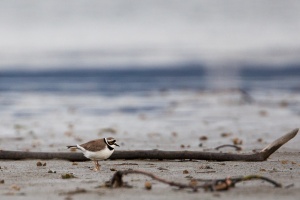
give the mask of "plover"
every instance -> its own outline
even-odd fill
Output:
[[[76,145],[66,146],[69,148],[76,148],[81,150],[86,158],[93,160],[95,165],[94,171],[99,171],[101,165],[99,165],[98,161],[100,160],[104,160],[110,157],[114,151],[114,148],[119,145],[117,144],[115,139],[111,137],[107,137],[109,138],[104,138],[90,141],[86,143],[79,145],[78,144]]]

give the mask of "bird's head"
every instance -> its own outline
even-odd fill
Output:
[[[112,137],[107,137],[109,138],[105,138],[107,144],[112,147],[115,148],[115,146],[120,146],[116,143],[116,139],[115,139]]]

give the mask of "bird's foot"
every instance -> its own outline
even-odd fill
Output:
[[[96,172],[101,170],[100,169],[100,168],[95,167],[95,168],[92,170]]]
[[[100,171],[100,169],[101,165],[97,162],[99,161],[94,161],[95,165],[95,168],[92,170],[96,171]]]

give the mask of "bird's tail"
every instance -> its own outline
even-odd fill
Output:
[[[70,145],[72,146],[67,146],[68,150],[70,148],[79,148],[75,145]]]

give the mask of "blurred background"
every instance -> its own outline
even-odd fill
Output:
[[[300,2],[296,0],[280,1],[248,1],[228,0],[207,1],[147,0],[143,1],[131,0],[99,1],[69,0],[63,1],[53,0],[49,1],[25,0],[19,1],[5,0],[0,2],[0,111],[1,119],[0,126],[1,134],[6,137],[17,136],[23,138],[18,148],[24,148],[24,143],[35,147],[50,142],[37,137],[47,135],[53,137],[50,141],[55,144],[85,140],[109,134],[123,133],[120,137],[124,139],[139,136],[146,136],[138,143],[147,143],[147,137],[154,137],[153,145],[148,144],[148,148],[154,148],[156,143],[155,138],[174,136],[198,136],[201,132],[207,134],[224,131],[241,132],[249,132],[277,124],[275,119],[267,124],[255,118],[257,113],[264,116],[268,115],[267,111],[261,111],[259,105],[254,109],[248,105],[244,108],[239,107],[241,99],[248,104],[259,101],[271,105],[284,105],[289,110],[283,111],[299,117],[300,63]],[[254,113],[250,121],[239,122],[246,110]],[[296,125],[297,121],[290,121],[280,128],[285,131],[291,125]],[[237,102],[237,107],[226,110],[228,102]],[[68,140],[61,141],[61,135],[67,136]],[[277,120],[281,121],[283,116],[280,111]],[[25,140],[26,133],[30,135],[30,140]]]
[[[276,82],[285,81],[285,85],[273,83],[264,87],[299,89],[299,85],[290,80],[295,75],[299,76],[300,50],[300,40],[299,36],[300,28],[300,3],[296,1],[261,1],[242,2],[234,0],[226,1],[156,1],[88,1],[46,1],[27,0],[23,1],[0,1],[0,22],[1,30],[0,47],[0,70],[2,77],[30,75],[40,76],[102,76],[102,72],[109,73],[113,70],[114,79],[118,79],[123,74],[135,80],[141,76],[153,77],[151,84],[156,84],[164,80],[157,81],[157,75],[163,76],[161,79],[176,77],[176,86],[173,81],[159,85],[157,89],[188,87],[209,88],[240,87],[248,87],[250,83],[243,80],[255,76],[265,79],[277,78]],[[1,84],[1,89],[19,89],[10,83],[10,88]],[[37,89],[23,85],[21,89]],[[39,84],[38,89],[48,89]],[[104,77],[111,77],[112,74],[105,74]],[[99,91],[106,88],[95,88]],[[93,89],[88,86],[87,90]],[[49,84],[50,89],[54,87]],[[121,73],[116,74],[116,70]]]

